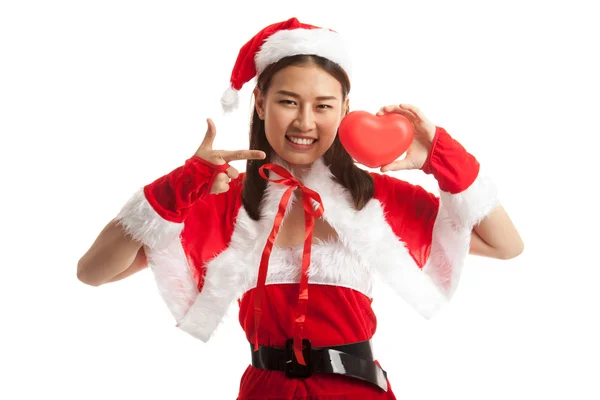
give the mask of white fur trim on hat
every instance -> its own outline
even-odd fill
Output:
[[[260,75],[268,65],[275,63],[285,57],[301,54],[312,54],[326,58],[340,65],[350,77],[351,71],[351,62],[347,47],[340,34],[327,29],[306,29],[298,28],[296,29],[279,31],[271,35],[264,43],[255,57],[255,62],[258,76]]]

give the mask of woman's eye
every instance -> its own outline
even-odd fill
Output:
[[[330,109],[333,107],[329,105],[321,104],[323,105],[319,105],[318,107],[324,109]]]
[[[295,102],[290,100],[281,100],[280,103],[282,104],[291,105],[295,105]]]

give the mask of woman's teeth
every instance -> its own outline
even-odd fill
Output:
[[[286,136],[287,139],[294,143],[302,145],[310,145],[312,144],[317,140],[315,139],[298,138],[294,137]]]

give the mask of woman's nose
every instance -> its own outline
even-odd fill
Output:
[[[310,131],[315,128],[315,121],[314,116],[312,110],[302,109],[304,110],[299,110],[297,117],[295,121],[295,127],[300,130],[304,132]]]

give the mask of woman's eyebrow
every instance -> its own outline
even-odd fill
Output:
[[[284,95],[295,98],[301,98],[299,97],[301,96],[296,93],[285,90],[280,90],[275,93],[278,94]],[[334,96],[320,96],[316,97],[316,99],[321,101],[326,100],[336,100],[338,99]]]

